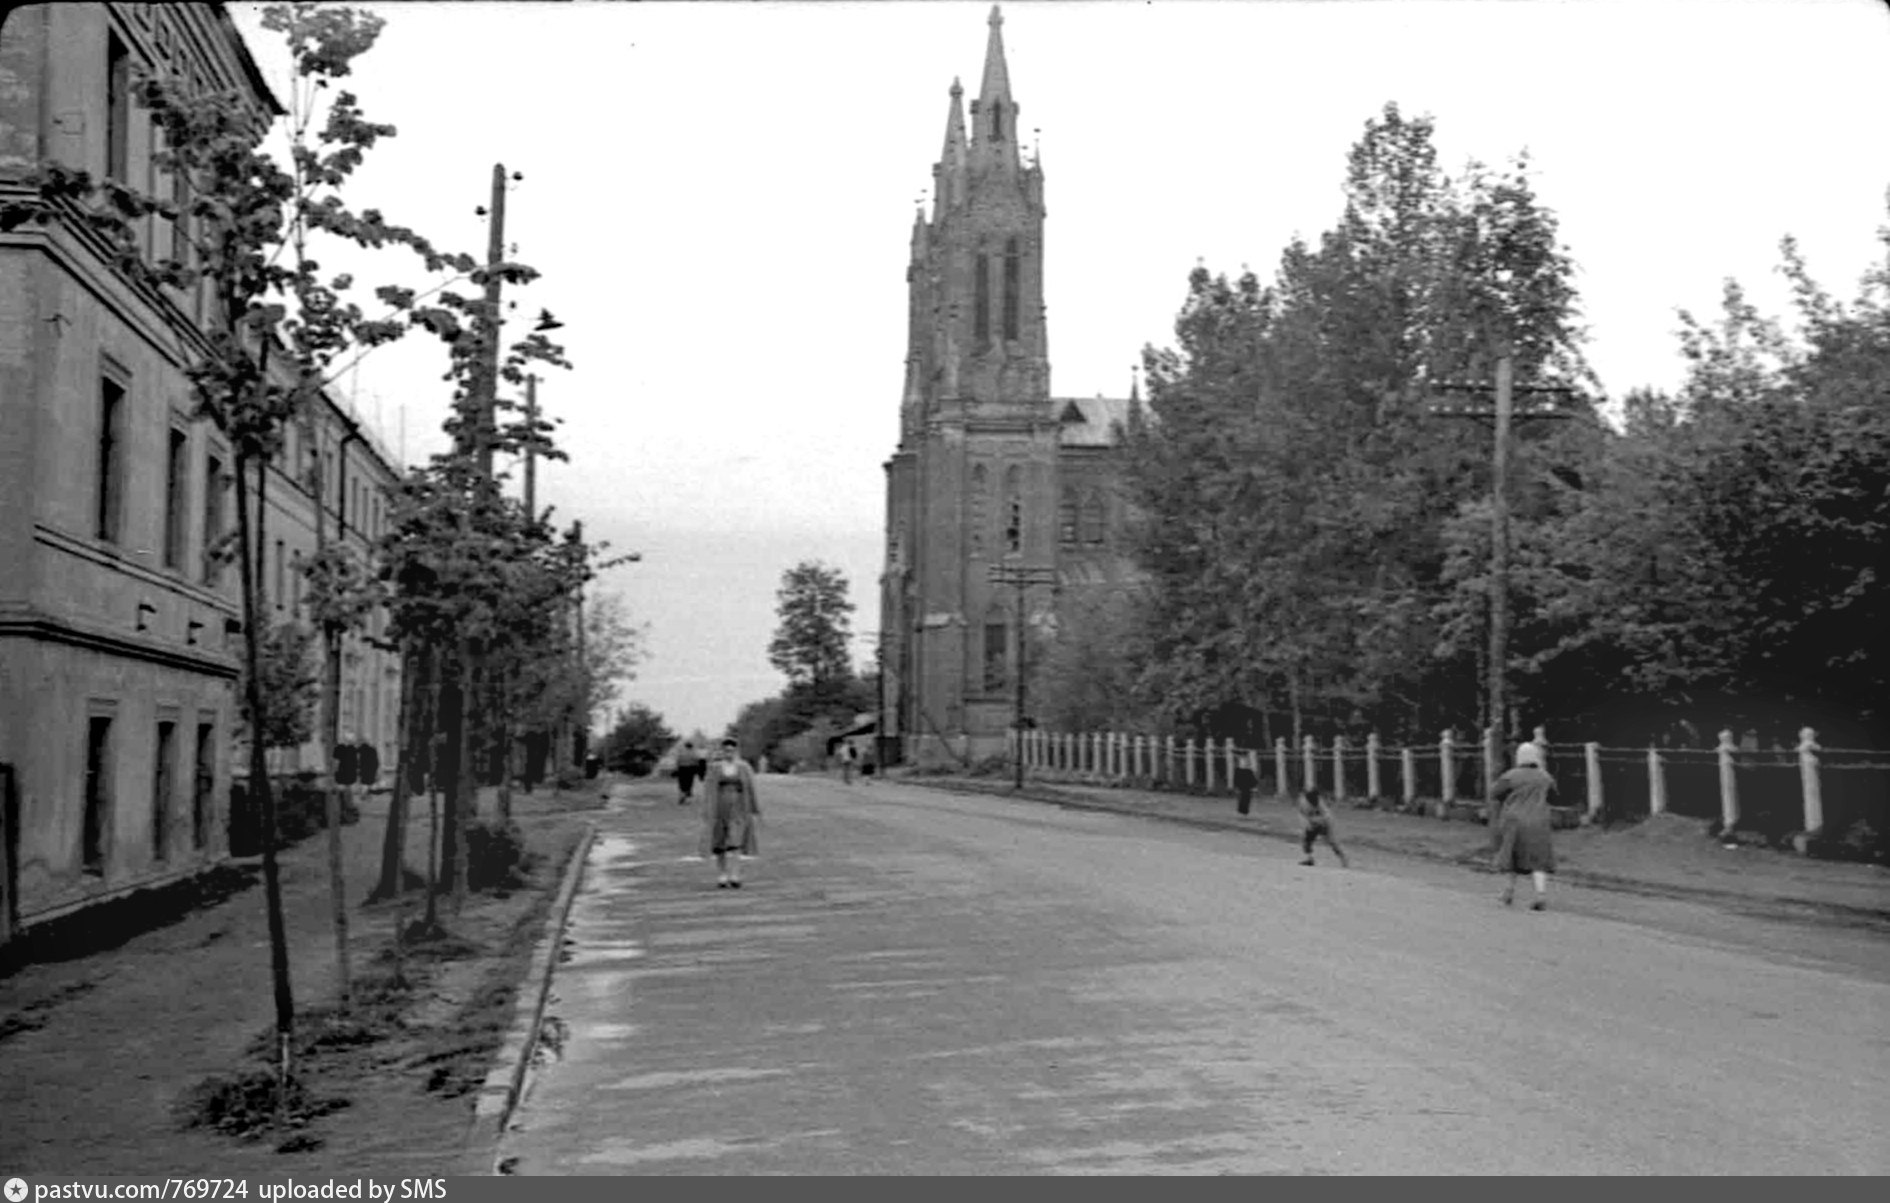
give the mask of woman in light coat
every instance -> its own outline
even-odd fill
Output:
[[[1509,875],[1501,898],[1505,905],[1513,904],[1516,878],[1526,874],[1532,878],[1535,896],[1530,909],[1544,910],[1547,877],[1555,868],[1550,800],[1558,786],[1542,766],[1541,750],[1533,743],[1525,743],[1517,749],[1515,767],[1502,774],[1492,786],[1491,799],[1497,810],[1495,816],[1497,846],[1494,858],[1495,871]]]
[[[703,780],[705,796],[704,821],[699,851],[705,858],[713,855],[718,869],[718,888],[741,888],[741,859],[758,855],[759,812],[753,770],[739,757],[737,740],[725,739],[716,760],[707,767]]]

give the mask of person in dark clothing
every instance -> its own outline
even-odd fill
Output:
[[[678,751],[676,765],[676,774],[680,793],[678,805],[686,804],[691,801],[695,781],[702,775],[703,765],[703,756],[694,746],[692,741],[685,740]]]
[[[1258,784],[1258,777],[1256,763],[1256,753],[1249,751],[1243,753],[1236,766],[1233,782],[1237,797],[1237,812],[1243,815],[1250,814],[1253,794]]]
[[[1342,867],[1350,867],[1347,857],[1334,838],[1332,832],[1332,812],[1318,788],[1308,788],[1303,791],[1299,804],[1299,810],[1302,820],[1302,865],[1310,866],[1314,864],[1313,849],[1316,840],[1322,837],[1338,858]]]

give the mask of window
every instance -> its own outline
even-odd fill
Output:
[[[1003,320],[1003,335],[1006,340],[1014,341],[1019,338],[1019,297],[1021,264],[1018,242],[1014,237],[1008,240],[1004,262]]]
[[[1078,508],[1074,495],[1066,495],[1059,502],[1059,543],[1066,545],[1074,545],[1078,540]]]
[[[1101,544],[1105,539],[1105,509],[1099,496],[1092,492],[1083,500],[1081,516],[1081,530],[1082,542],[1089,544]]]
[[[154,859],[161,861],[168,859],[170,817],[174,784],[174,762],[177,724],[173,721],[160,721],[157,725],[152,805],[152,846]]]
[[[979,253],[974,260],[974,337],[979,344],[985,343],[990,338],[990,294],[988,264],[988,256]]]
[[[285,545],[283,540],[278,539],[275,544],[275,572],[273,593],[275,608],[279,611],[285,607],[285,576],[286,570]]]
[[[1003,122],[1004,106],[1001,100],[993,101],[992,110],[991,130],[993,142],[1004,142],[1004,126]]]
[[[89,718],[88,729],[81,841],[82,866],[85,873],[103,877],[111,807],[110,750],[111,716],[94,715]]]
[[[983,687],[986,692],[995,692],[1003,689],[1008,679],[1008,627],[1000,611],[994,605],[984,624],[983,669]]]
[[[301,554],[298,549],[292,556],[292,569],[289,576],[291,596],[290,607],[293,614],[297,617],[301,616],[303,601],[304,571]]]
[[[974,555],[981,554],[985,548],[986,524],[988,520],[988,474],[984,465],[975,465],[972,472],[970,518],[970,540],[971,550]]]
[[[123,462],[122,444],[126,388],[119,380],[106,376],[101,379],[100,421],[96,468],[96,512],[95,535],[102,540],[117,542],[121,538],[120,520]]]
[[[195,767],[191,814],[192,828],[192,847],[200,851],[207,845],[209,822],[212,811],[215,782],[215,729],[212,723],[200,723],[197,728]]]
[[[165,568],[176,569],[183,563],[185,551],[185,529],[186,479],[188,452],[188,432],[173,428],[169,433],[167,468],[163,560]]]
[[[181,165],[174,165],[170,177],[171,202],[177,211],[177,215],[170,224],[171,237],[170,258],[187,267],[193,259],[191,239],[192,220],[190,210],[193,200],[192,190],[188,173]]]
[[[1022,471],[1014,464],[1006,472],[1005,485],[1006,511],[1005,544],[1009,552],[1016,553],[1022,550],[1022,512],[1021,491]]]
[[[223,537],[223,496],[226,486],[223,476],[223,463],[215,454],[206,456],[203,496],[203,559],[202,578],[204,585],[215,586],[220,578],[220,544]]]
[[[109,33],[107,49],[107,102],[106,106],[107,176],[120,184],[128,184],[128,152],[130,115],[130,85],[129,56],[125,46],[116,33]]]

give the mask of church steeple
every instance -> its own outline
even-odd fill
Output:
[[[955,77],[950,90],[950,101],[946,131],[940,159],[934,168],[934,221],[963,201],[966,190],[966,171],[968,164],[968,148],[962,100],[963,90],[961,82]]]
[[[974,123],[974,143],[980,160],[1016,165],[1020,162],[1018,139],[1018,106],[1012,98],[1002,35],[1003,18],[998,6],[994,4],[989,15],[987,49],[979,95],[972,107]]]

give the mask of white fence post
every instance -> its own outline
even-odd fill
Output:
[[[1215,752],[1211,738],[1203,739],[1204,788],[1206,792],[1212,794],[1215,789]]]
[[[1417,793],[1416,759],[1414,749],[1408,745],[1400,747],[1400,765],[1402,776],[1402,799],[1407,808],[1415,804]]]
[[[1379,761],[1381,749],[1380,737],[1374,731],[1368,734],[1366,747],[1368,778],[1368,800],[1375,804],[1382,799],[1382,784]]]
[[[1821,763],[1817,753],[1821,750],[1812,727],[1801,728],[1798,748],[1804,816],[1804,831],[1810,834],[1820,833],[1824,825],[1819,767]]]
[[[1284,737],[1276,737],[1274,749],[1277,795],[1283,799],[1291,797],[1287,766],[1287,746]]]
[[[1667,804],[1664,771],[1664,766],[1657,747],[1650,744],[1647,751],[1647,761],[1649,778],[1650,806],[1650,816],[1665,813]]]
[[[1455,801],[1455,765],[1453,732],[1446,729],[1441,736],[1439,745],[1440,765],[1440,793],[1442,803],[1447,807]]]
[[[1740,816],[1734,753],[1736,749],[1733,733],[1730,729],[1724,729],[1719,734],[1717,753],[1720,791],[1722,808],[1722,836],[1729,836],[1737,826]]]
[[[1313,736],[1307,734],[1303,737],[1302,750],[1302,789],[1313,789],[1317,787],[1316,744]]]
[[[1584,743],[1584,757],[1586,773],[1587,811],[1591,822],[1599,821],[1604,802],[1599,745],[1594,742]]]
[[[1184,743],[1184,779],[1187,787],[1192,788],[1195,780],[1195,755],[1194,751],[1195,743],[1193,737],[1188,737]]]
[[[1345,741],[1343,735],[1334,735],[1332,750],[1333,784],[1332,796],[1335,801],[1344,801],[1346,797],[1343,758],[1345,747]]]
[[[1503,758],[1498,728],[1491,726],[1484,729],[1482,743],[1482,756],[1484,768],[1482,797],[1486,802],[1491,797],[1495,780],[1503,770]],[[1542,766],[1546,772],[1547,765]]]
[[[1172,734],[1165,738],[1165,755],[1166,761],[1164,779],[1166,783],[1172,786],[1177,779],[1176,762],[1176,742]]]
[[[1229,789],[1232,790],[1234,786],[1236,763],[1236,747],[1235,742],[1231,736],[1225,740],[1226,781]]]

